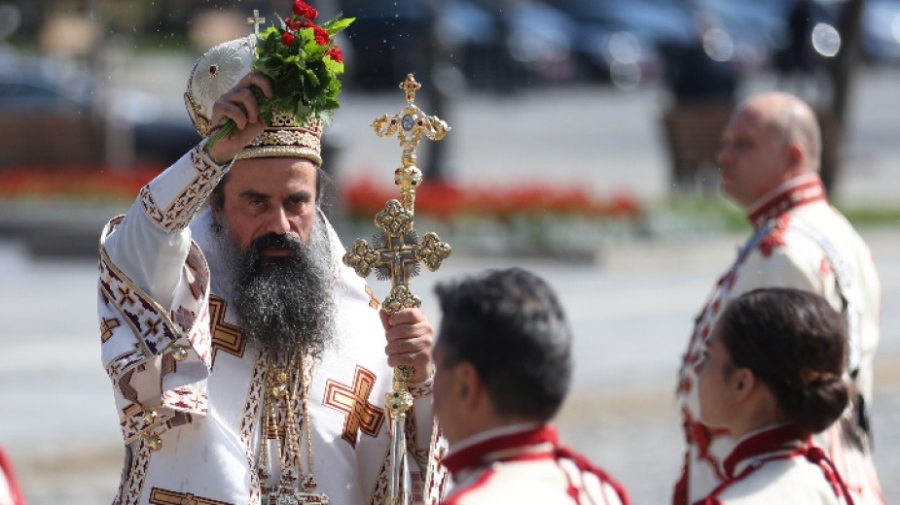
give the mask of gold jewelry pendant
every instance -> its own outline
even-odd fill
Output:
[[[327,496],[323,493],[315,493],[317,484],[312,475],[307,475],[302,484],[303,491],[297,494],[301,500],[299,503],[304,504],[312,504],[329,505],[330,502]]]
[[[268,505],[329,505],[330,501],[324,493],[314,493],[317,484],[311,475],[306,477],[303,481],[302,486],[302,491],[297,489],[293,484],[297,479],[290,470],[283,475],[280,483],[274,491],[266,494]]]
[[[303,492],[296,489],[282,486],[278,486],[276,491],[267,495],[269,505],[329,505],[330,501],[324,493],[317,493]]]

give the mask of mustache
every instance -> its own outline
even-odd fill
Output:
[[[265,248],[274,248],[289,249],[295,252],[299,251],[304,245],[298,238],[288,234],[267,233],[253,240],[251,244],[251,249],[258,252]]]

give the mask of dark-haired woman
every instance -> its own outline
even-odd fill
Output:
[[[843,318],[820,296],[799,289],[756,289],[730,302],[715,327],[704,351],[704,358],[697,367],[701,419],[707,426],[728,429],[738,443],[721,466],[725,481],[697,504],[853,504],[841,477],[820,448],[812,445],[810,437],[831,425],[847,407],[849,392],[842,378],[847,342]]]

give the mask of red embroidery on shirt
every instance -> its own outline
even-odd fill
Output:
[[[692,388],[692,381],[687,377],[683,377],[679,385],[679,391],[682,395],[686,395],[691,392]]]
[[[826,200],[826,193],[823,182],[817,177],[809,177],[805,179],[797,179],[798,184],[785,190],[771,198],[747,216],[755,229],[760,229],[768,221],[794,208],[807,204]]]
[[[758,248],[764,257],[770,257],[775,247],[785,246],[784,235],[791,217],[789,214],[783,214],[777,218],[776,225],[770,233],[760,241]]]
[[[832,266],[830,262],[827,257],[822,257],[819,268],[820,273],[824,276],[826,276],[832,273]]]

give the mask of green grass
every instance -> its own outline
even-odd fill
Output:
[[[894,225],[900,226],[900,204],[893,205],[873,206],[853,206],[835,205],[847,218],[854,226],[862,228],[867,227],[880,227]]]
[[[719,196],[712,195],[710,196],[675,196],[648,206],[648,211],[651,215],[664,216],[669,220],[684,223],[689,226],[710,231],[735,232],[745,232],[751,229],[742,210],[727,200]]]
[[[649,213],[657,215],[666,215],[671,219],[694,224],[699,227],[727,232],[749,232],[750,226],[743,211],[737,206],[721,196],[715,196],[673,197],[648,206]],[[900,225],[900,201],[896,204],[868,205],[835,205],[855,227],[861,228]]]

